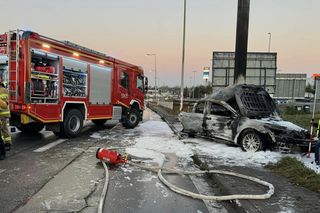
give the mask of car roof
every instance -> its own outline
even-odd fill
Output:
[[[240,112],[243,116],[254,117],[269,116],[276,113],[276,108],[274,103],[268,93],[260,86],[249,84],[238,84],[223,88],[215,92],[211,95],[205,98],[206,101],[214,100],[223,101],[229,104],[234,103],[238,106]]]

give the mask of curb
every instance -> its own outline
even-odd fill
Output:
[[[248,212],[234,200],[230,200],[232,201],[221,201],[221,202],[226,209],[231,213],[235,212],[239,213],[243,213]],[[217,184],[218,187],[215,189],[219,190],[219,193],[224,194],[230,194],[230,192],[224,184],[213,174],[207,174],[207,176],[213,183]],[[179,131],[175,128],[173,124],[169,122],[163,114],[158,112],[155,108],[155,107],[149,105],[148,108],[159,115],[163,121],[165,121],[170,128],[177,136],[181,137],[181,135]],[[200,170],[209,170],[209,168],[206,162],[202,160],[195,154],[192,158],[194,163],[198,166],[199,166]]]
[[[206,175],[212,183],[217,185],[217,187],[212,187],[214,188],[219,191],[219,192],[214,194],[220,194],[227,195],[232,193],[228,190],[228,189],[219,179],[216,175],[207,173]],[[239,204],[240,201],[236,202],[236,200],[232,200],[228,201],[220,201],[223,205],[228,211],[230,213],[236,212],[237,213],[244,213],[248,212],[241,206]],[[208,167],[207,162],[204,161],[199,158],[197,154],[196,154],[192,156],[193,161],[198,167],[199,165],[200,170],[209,170],[212,169]]]
[[[163,121],[165,121],[170,128],[174,133],[175,134],[179,136],[180,138],[180,134],[179,132],[172,123],[169,122],[165,117],[165,116],[158,112],[154,107],[149,105],[148,108],[160,116]]]

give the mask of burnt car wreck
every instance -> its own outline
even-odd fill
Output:
[[[266,91],[261,86],[241,84],[242,85],[230,86],[225,88],[204,99],[197,101],[194,106],[192,112],[183,112],[179,114],[179,119],[183,126],[183,132],[191,136],[199,135],[214,139],[217,141],[235,144],[240,146],[245,151],[254,151],[264,150],[268,148],[281,147],[290,147],[294,146],[307,147],[309,142],[309,135],[308,131],[288,121],[283,121],[277,112],[275,103]]]

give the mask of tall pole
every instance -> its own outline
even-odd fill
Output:
[[[154,55],[154,62],[155,76],[155,98],[157,102],[157,68],[156,64],[157,60],[156,58],[156,54],[152,54]]]
[[[318,79],[319,81],[318,77],[315,77],[315,93],[314,98],[313,109],[312,118],[310,124],[311,125],[310,130],[310,138],[309,142],[308,153],[307,157],[310,158],[311,148],[312,142],[313,132],[313,128],[315,113],[316,103],[318,87]]]
[[[184,110],[183,109],[183,102],[184,86],[184,71],[185,55],[185,36],[186,20],[186,0],[184,0],[184,10],[183,27],[183,39],[182,56],[182,60],[181,77],[181,83],[180,100],[180,111]]]
[[[268,48],[268,52],[270,52],[271,38],[271,33],[270,32],[268,33],[269,37]]]
[[[235,59],[235,63],[234,84],[246,83],[246,74],[247,52],[248,36],[249,18],[250,0],[238,0],[237,22],[236,37],[236,44]]]
[[[156,66],[157,63],[156,54],[152,54],[154,53],[150,54],[146,54],[146,56],[154,56],[154,65],[155,79],[155,99],[157,102],[157,64]]]
[[[194,75],[193,82],[193,98],[194,100],[195,87],[195,73],[198,71],[193,71]]]

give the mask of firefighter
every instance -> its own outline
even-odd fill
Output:
[[[8,119],[10,116],[10,114],[8,102],[8,91],[4,86],[4,82],[0,82],[0,125],[1,141],[2,145],[0,145],[0,156],[1,154],[0,158],[4,159],[5,157],[5,151],[9,151],[11,147],[11,139],[8,128]]]
[[[6,148],[3,140],[1,136],[0,139],[0,160],[4,160],[6,156]],[[6,102],[1,99],[0,100],[0,110],[8,108],[7,107],[7,106]]]

